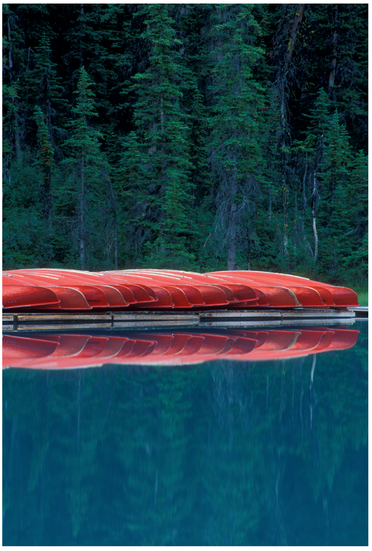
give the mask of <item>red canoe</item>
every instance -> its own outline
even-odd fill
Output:
[[[263,307],[288,308],[297,308],[302,306],[292,289],[281,286],[275,286],[267,283],[261,284],[256,284],[258,282],[250,281],[245,277],[224,275],[224,273],[219,273],[218,277],[227,284],[236,283],[250,285],[258,297],[258,306]]]
[[[211,294],[214,288],[222,290],[225,293],[226,299],[229,303],[235,303],[239,302],[254,305],[258,304],[257,296],[253,289],[247,285],[231,283],[227,284],[220,278],[193,272],[188,272],[172,270],[133,270],[132,273],[138,275],[144,275],[150,277],[154,280],[174,285],[181,284],[184,286],[188,285],[194,286],[205,291],[205,285]]]
[[[268,283],[271,285],[284,285],[293,289],[296,288],[312,289],[319,293],[324,303],[329,306],[336,307],[343,307],[358,306],[358,298],[356,293],[349,288],[331,285],[301,277],[288,274],[252,271],[237,271],[229,272],[212,272],[226,276],[236,276],[248,281],[254,281],[259,284],[264,283]]]
[[[138,285],[131,285],[125,286],[120,284],[118,280],[114,278],[105,277],[103,274],[83,271],[63,269],[49,269],[32,270],[18,270],[15,272],[22,272],[25,276],[35,274],[47,277],[57,277],[60,282],[66,285],[74,285],[78,286],[90,284],[104,293],[107,301],[112,308],[125,307],[131,304],[142,303],[151,303],[156,301],[154,293],[149,289],[144,288]]]
[[[326,302],[329,306],[338,307],[358,306],[358,301],[357,294],[349,288],[331,285],[301,277],[288,274],[281,274],[273,273],[252,271],[254,272],[244,272],[249,274],[249,278],[256,281],[265,281],[276,282],[280,284],[295,285],[315,289],[321,296],[324,302]]]
[[[181,279],[152,274],[147,271],[136,271],[125,270],[119,271],[102,272],[106,275],[111,275],[132,281],[142,282],[152,288],[157,296],[159,289],[166,290],[171,296],[173,303],[173,307],[181,308],[225,306],[234,301],[233,295],[230,300],[222,289],[214,285],[200,284],[194,285],[190,283],[183,283]],[[163,304],[158,304],[154,307],[163,307]]]
[[[5,275],[10,276],[16,285],[27,285],[42,286],[52,291],[57,297],[60,302],[60,308],[74,310],[83,310],[92,309],[92,305],[88,302],[93,300],[93,304],[104,299],[104,302],[107,306],[107,303],[102,292],[91,287],[85,286],[85,290],[83,293],[81,288],[76,288],[69,286],[62,286],[56,277],[54,278],[50,276],[40,276],[36,274],[30,274],[24,275],[20,269],[15,271],[10,271],[5,273]]]
[[[2,285],[3,305],[3,309],[26,308],[38,306],[52,306],[56,309],[60,307],[60,300],[54,292],[50,289],[38,286],[10,284],[7,280],[6,276],[4,276]]]
[[[24,269],[5,272],[3,276],[3,309],[22,309],[26,311],[75,310],[136,310],[225,308],[229,309],[270,308],[342,308],[358,305],[356,293],[350,289],[325,284],[296,276],[258,272],[243,271],[213,272],[205,274],[172,270],[120,270],[96,273],[75,270],[57,269]]]
[[[131,285],[127,287],[120,284],[120,281],[116,281],[117,285],[110,285],[108,281],[104,280],[95,274],[44,269],[42,270],[17,270],[6,272],[14,282],[26,284],[43,285],[54,292],[60,300],[60,307],[63,309],[90,309],[95,308],[99,309],[124,308],[131,304],[143,303],[148,305],[156,301],[153,291],[149,288],[147,289],[140,285]]]

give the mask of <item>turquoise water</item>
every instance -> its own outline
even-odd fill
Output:
[[[130,366],[120,365],[62,371],[27,369],[8,369],[3,372],[3,545],[368,545],[367,519],[368,419],[367,321],[350,326],[360,331],[357,344],[351,349],[285,360],[235,362],[223,360],[181,367]]]

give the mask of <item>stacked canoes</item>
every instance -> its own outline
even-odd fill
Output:
[[[358,306],[357,294],[351,289],[326,284],[296,276],[266,272],[244,271],[199,273],[169,270],[127,270],[99,272],[92,272],[62,269],[22,269],[3,272],[3,308],[8,311],[91,311],[133,310],[206,309],[225,308],[229,309],[292,308],[343,308]]]
[[[107,364],[180,366],[196,364],[219,359],[226,359],[239,361],[285,359],[350,348],[357,342],[358,331],[346,329],[311,328],[309,329],[256,331],[234,330],[218,334],[181,332],[155,333],[130,333],[125,336],[74,334],[54,334],[44,333],[25,336],[3,335],[3,367],[13,367],[39,369],[68,369],[101,366]]]

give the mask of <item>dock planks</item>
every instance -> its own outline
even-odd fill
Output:
[[[154,328],[185,327],[239,327],[293,325],[311,325],[350,324],[354,322],[356,317],[368,315],[368,309],[353,308],[347,309],[331,309],[323,310],[306,308],[298,309],[290,310],[271,309],[247,310],[207,310],[180,312],[175,313],[151,311],[131,312],[107,312],[100,314],[95,314],[84,313],[80,314],[44,313],[9,313],[3,314],[3,331],[13,332],[38,330],[53,330],[98,329],[143,328],[150,329]]]

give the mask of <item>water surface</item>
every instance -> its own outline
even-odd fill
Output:
[[[352,348],[278,360],[262,361],[238,361],[227,358],[183,366],[115,365],[82,369],[6,369],[3,373],[3,545],[367,545],[367,383],[367,321],[354,323],[350,328],[359,330],[358,341]]]

